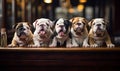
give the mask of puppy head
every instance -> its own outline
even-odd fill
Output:
[[[84,18],[80,17],[77,17],[70,19],[71,24],[72,22],[72,26],[73,30],[77,33],[80,33],[84,31],[84,27],[85,29],[88,23],[88,21]]]
[[[60,38],[65,36],[66,35],[70,32],[70,28],[71,24],[69,20],[66,20],[62,18],[61,18],[59,19],[58,19],[54,22],[55,26],[55,31],[57,34],[59,38],[60,36]]]
[[[106,31],[107,21],[106,21],[102,18],[97,18],[92,20],[88,23],[89,25],[90,27],[91,25],[91,29],[92,29],[94,33],[98,34],[102,34]]]
[[[42,19],[38,19],[33,23],[34,29],[35,27],[35,32],[40,35],[45,35],[47,32],[48,31],[52,28],[53,28],[53,24],[51,20],[44,18],[40,18]]]
[[[17,23],[17,25],[15,27],[15,32],[16,32],[18,37],[22,39],[27,39],[25,38],[31,34],[30,25],[28,22],[21,22]]]

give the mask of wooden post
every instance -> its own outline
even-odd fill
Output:
[[[1,30],[1,40],[0,38],[1,42],[1,45],[0,43],[1,47],[6,47],[7,45],[7,41],[6,28],[6,22],[7,24],[6,19],[6,0],[2,0],[2,17]]]
[[[2,20],[1,29],[4,28],[6,28],[6,22],[7,24],[6,19],[6,11],[7,13],[6,8],[6,0],[2,0]]]

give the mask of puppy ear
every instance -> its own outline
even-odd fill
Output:
[[[68,21],[72,22],[74,21],[74,18],[73,18]]]
[[[48,23],[47,23],[52,29],[54,25],[53,22],[50,19],[48,19]],[[49,23],[49,24],[48,23]]]
[[[17,23],[13,25],[12,28],[15,29],[18,24],[19,23]]]
[[[66,25],[71,27],[72,26],[72,22],[71,24],[70,20],[66,20],[64,21],[68,24]]]
[[[36,25],[39,19],[35,20],[33,23],[33,27],[36,28]]]
[[[105,23],[106,26],[107,24],[108,26],[109,22],[107,19],[103,19],[103,20]]]
[[[92,20],[87,24],[91,27],[94,20],[93,18]]]
[[[28,22],[26,23],[29,25],[30,29],[34,27]]]
[[[66,26],[66,34],[69,30],[70,31],[72,24],[69,20],[64,20],[65,25],[66,24],[65,28]]]
[[[55,27],[56,23],[58,20],[59,19],[57,19],[53,21],[53,27]]]
[[[84,18],[83,19],[86,26],[88,25],[88,20]]]

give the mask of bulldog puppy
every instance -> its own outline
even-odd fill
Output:
[[[89,43],[91,47],[100,47],[105,45],[103,44],[106,44],[108,48],[109,46],[110,48],[115,46],[116,45],[112,44],[110,37],[106,29],[108,22],[102,18],[97,18],[92,20],[88,23],[91,28],[88,35]]]
[[[15,31],[14,36],[10,45],[7,46],[14,46],[12,47],[19,46],[28,46],[33,44],[33,35],[30,28],[30,24],[27,22],[19,22],[19,23],[15,25]]]
[[[71,19],[70,20],[72,24],[71,30],[72,38],[72,46],[75,47],[81,47],[79,46],[88,47],[89,46],[88,41],[87,43],[88,37],[88,32],[87,28],[88,22],[85,18],[81,17],[75,17]]]
[[[71,24],[69,20],[66,20],[62,18],[55,20],[54,23],[54,32],[52,44],[51,43],[50,47],[71,47],[71,43],[70,34],[70,30]]]
[[[37,19],[33,24],[33,25],[35,29],[33,37],[34,45],[35,46],[39,47],[38,46],[44,47],[49,46],[51,40],[51,36],[53,33],[52,29],[53,25],[53,22],[51,20],[44,18],[39,18],[41,19]]]

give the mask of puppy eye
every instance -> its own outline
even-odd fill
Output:
[[[38,25],[40,24],[35,24]]]
[[[48,22],[47,24],[46,22],[47,26],[49,26]]]
[[[27,29],[30,29],[28,26]]]
[[[105,23],[102,24],[105,25]]]
[[[95,23],[92,24],[95,25]]]

